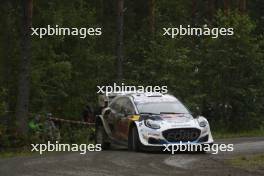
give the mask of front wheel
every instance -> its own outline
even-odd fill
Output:
[[[133,127],[132,127],[129,133],[128,145],[128,149],[131,151],[141,151],[142,145],[140,141],[138,131],[136,126],[135,126]]]

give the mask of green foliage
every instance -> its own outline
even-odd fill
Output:
[[[0,88],[0,117],[6,112],[7,108],[6,105],[7,107],[6,101],[5,103],[4,97],[6,97],[6,90]]]
[[[263,128],[264,72],[263,6],[263,2],[258,0],[248,2],[248,14],[242,14],[232,8],[227,16],[220,9],[211,20],[207,13],[207,4],[199,2],[194,15],[191,1],[178,0],[174,1],[161,0],[156,2],[155,11],[155,34],[149,34],[149,14],[147,1],[138,1],[126,1],[126,7],[124,19],[124,83],[134,85],[167,85],[170,92],[180,99],[193,110],[199,106],[202,114],[209,119],[213,129],[233,131],[248,130],[258,128]],[[89,37],[82,39],[75,36],[47,36],[42,39],[32,36],[32,43],[30,107],[30,113],[42,113],[51,112],[57,117],[70,119],[81,120],[81,113],[88,97],[94,106],[97,98],[96,86],[112,84],[116,79],[116,17],[116,4],[112,1],[75,0],[62,2],[58,0],[49,1],[41,0],[34,2],[33,27],[45,27],[49,25],[59,25],[63,27],[102,27],[103,35],[99,37]],[[0,39],[1,43],[0,52],[0,121],[4,111],[14,112],[16,106],[18,74],[18,61],[21,56],[21,18],[22,10],[19,2],[4,0],[1,8],[0,25],[5,27],[0,28]],[[204,25],[206,22],[209,27],[234,27],[234,36],[220,36],[215,39],[208,37],[178,37],[172,40],[162,36],[164,27],[172,27],[180,25]]]
[[[88,127],[84,125],[76,125],[68,124],[64,124],[61,127],[60,131],[62,135],[61,138],[61,143],[73,143],[82,144],[82,143],[86,144],[94,142],[94,136],[95,132],[94,128]]]
[[[240,15],[236,12],[231,13],[228,17],[220,12],[217,15],[215,20],[218,27],[225,26],[230,26],[234,27],[235,34],[231,37],[220,37],[217,39],[205,39],[201,42],[202,60],[201,59],[202,65],[200,74],[200,78],[202,83],[202,88],[206,93],[205,102],[211,103],[210,107],[214,109],[214,120],[216,123],[220,123],[229,129],[235,130],[251,128],[257,127],[261,119],[259,117],[263,111],[262,106],[259,106],[263,100],[262,85],[263,87],[263,54],[260,49],[259,42],[253,34],[255,27],[254,23],[245,15]]]
[[[244,170],[258,172],[259,170],[260,174],[262,169],[263,169],[264,159],[264,154],[258,154],[260,155],[254,154],[256,155],[239,156],[235,157],[231,159],[226,162],[227,163],[234,167],[243,168]]]

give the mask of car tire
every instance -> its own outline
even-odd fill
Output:
[[[108,138],[103,126],[102,125],[98,125],[96,128],[95,140],[96,144],[101,144],[102,149],[105,150],[109,149],[111,144],[109,143],[111,142],[107,142]]]
[[[137,151],[135,152],[141,151],[142,147],[142,145],[140,141],[138,131],[136,126],[133,126],[130,131],[129,134],[128,145],[128,149],[131,151]]]

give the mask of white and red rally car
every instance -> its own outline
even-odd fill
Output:
[[[103,110],[101,115],[97,116],[96,121],[96,143],[101,144],[103,149],[107,149],[113,143],[127,146],[130,150],[136,151],[150,147],[161,147],[165,144],[191,143],[204,144],[212,144],[213,140],[209,124],[206,118],[199,116],[194,118],[190,112],[178,99],[173,96],[168,94],[150,93],[136,93],[132,94],[120,94],[113,98],[108,106]]]

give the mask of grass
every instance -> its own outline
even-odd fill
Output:
[[[18,151],[4,151],[0,152],[0,158],[8,158],[20,156],[30,156],[34,153],[30,151],[26,151],[20,150],[22,151],[16,150]]]
[[[233,132],[224,132],[226,131],[222,132],[218,131],[212,132],[214,134],[212,134],[215,139],[223,139],[230,138],[247,137],[264,137],[264,130],[259,129],[259,130],[243,131],[235,133]]]
[[[250,170],[254,170],[263,169],[264,167],[264,153],[262,154],[247,156],[242,156],[236,157],[227,161],[230,164],[235,167],[244,168],[242,169]]]

